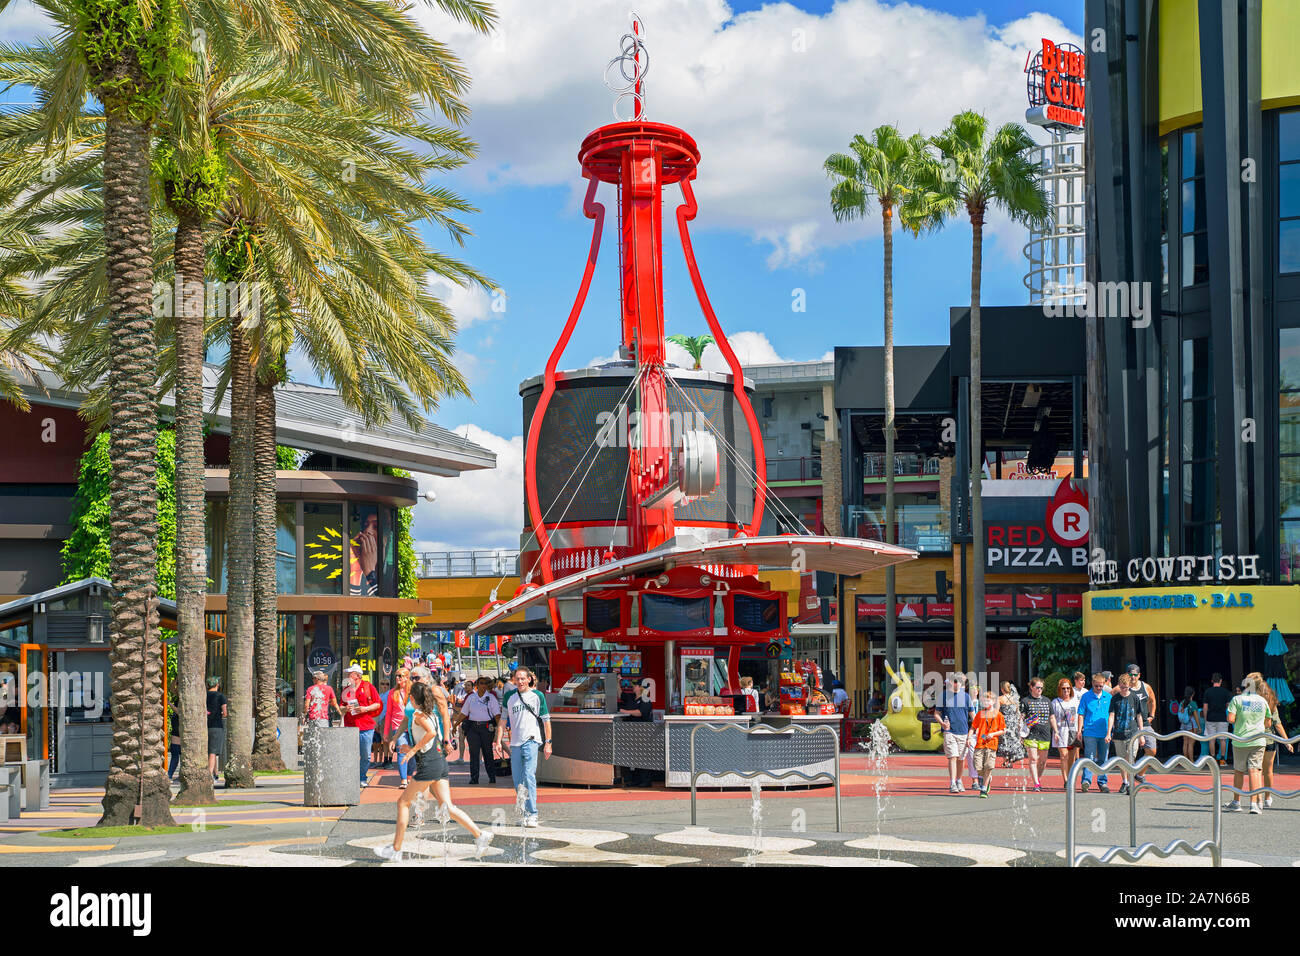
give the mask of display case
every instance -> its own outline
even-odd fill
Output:
[[[604,673],[574,674],[564,686],[548,700],[548,708],[555,713],[614,714],[618,712],[619,688],[620,677],[616,674]]]

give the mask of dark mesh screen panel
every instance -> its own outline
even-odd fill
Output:
[[[683,632],[712,627],[711,599],[707,597],[689,598],[646,593],[641,595],[641,627],[662,632]]]
[[[615,405],[630,381],[630,375],[589,384],[585,382],[561,383],[551,400],[539,439],[537,475],[539,502],[549,524],[559,521],[563,513],[565,521],[612,521],[625,519],[628,446],[636,420],[627,411],[620,427],[610,428],[610,445],[595,450],[582,460],[604,420],[597,421],[602,412],[615,412]],[[697,414],[675,389],[669,388],[669,433],[674,442],[683,429],[700,428],[716,436],[720,455],[720,482],[713,494],[677,508],[676,517],[688,524],[694,521],[749,523],[753,514],[753,448],[744,417],[731,390],[723,384],[683,384],[682,388],[699,410]],[[523,398],[524,436],[528,431],[541,387],[530,390]],[[735,449],[747,465],[743,474],[726,450],[724,441]],[[589,465],[590,469],[575,499],[574,490]],[[701,414],[713,428],[696,420]]]
[[[780,605],[784,599],[775,599],[761,598],[744,594],[736,594],[733,599],[733,615],[735,623],[738,627],[753,633],[764,633],[778,630],[781,620],[781,612]]]
[[[621,625],[621,608],[622,602],[618,598],[608,599],[597,598],[589,595],[585,597],[585,622],[586,630],[592,633],[604,633],[618,629]]]

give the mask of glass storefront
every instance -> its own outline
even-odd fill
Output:
[[[302,574],[302,593],[309,594],[366,597],[397,597],[397,517],[395,507],[363,502],[346,505],[333,502],[287,501],[277,504],[276,551],[276,583],[278,594],[298,594],[298,574]],[[228,501],[220,499],[207,502],[206,546],[209,572],[209,593],[226,593],[228,581],[227,540]],[[298,546],[298,522],[302,520],[302,550]]]
[[[1279,329],[1279,532],[1280,581],[1288,583],[1300,581],[1300,328]]]
[[[332,503],[304,502],[303,507],[304,537],[304,594],[316,594],[341,595],[344,563],[343,505]]]

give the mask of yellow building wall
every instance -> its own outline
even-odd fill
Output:
[[[420,579],[417,583],[418,596],[431,602],[432,614],[417,619],[417,625],[445,630],[461,629],[480,616],[480,612],[490,599],[493,588],[497,588],[498,601],[510,600],[521,581],[516,575],[502,579],[491,577],[458,577]],[[520,613],[509,618],[512,623],[522,621],[524,616]]]
[[[1161,135],[1186,126],[1196,125],[1201,121],[1202,105],[1202,87],[1197,0],[1161,0],[1159,7],[1158,31],[1159,129]]]
[[[1297,64],[1295,54],[1297,40],[1300,40],[1300,4],[1293,0],[1263,0],[1261,10],[1261,96],[1263,109],[1300,105],[1300,68]]]
[[[1174,130],[1201,124],[1203,107],[1197,0],[1161,0],[1159,7],[1159,131],[1162,136]],[[1266,110],[1300,105],[1300,72],[1295,55],[1296,42],[1300,35],[1300,3],[1295,0],[1261,0],[1260,73],[1262,108]]]

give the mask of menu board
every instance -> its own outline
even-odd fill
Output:
[[[604,651],[585,651],[585,671],[588,673],[607,673],[610,668],[610,652]]]
[[[610,651],[609,656],[609,664],[611,671],[626,674],[640,674],[642,670],[642,652],[620,651]]]

